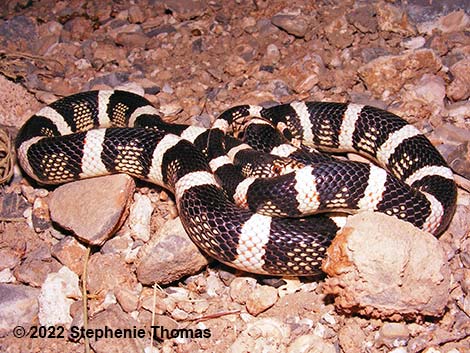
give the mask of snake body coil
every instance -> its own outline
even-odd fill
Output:
[[[310,275],[318,273],[326,249],[339,229],[335,219],[315,212],[372,210],[396,216],[436,235],[442,232],[450,221],[456,202],[456,188],[451,170],[437,151],[419,131],[395,115],[376,108],[354,104],[302,102],[281,105],[266,109],[252,106],[238,106],[225,111],[210,130],[199,127],[164,123],[157,110],[143,97],[125,91],[90,91],[63,98],[42,109],[27,121],[18,134],[16,145],[20,164],[29,176],[42,183],[53,184],[113,173],[125,173],[165,187],[174,193],[181,220],[188,234],[201,249],[220,261],[243,270],[265,274]],[[253,154],[248,145],[225,135],[240,120],[251,116],[264,119],[252,127],[267,136],[272,125],[282,131],[282,136],[273,139],[274,143],[254,142],[265,154]],[[266,151],[279,154],[281,163],[286,158],[299,158],[295,168],[278,176],[262,179],[251,177],[244,179],[239,169],[250,170],[257,161],[272,160],[277,163],[277,158],[266,155]],[[306,164],[305,157],[312,147],[327,151],[357,152],[375,160],[389,172],[370,164],[342,161],[318,154],[313,164]],[[236,158],[253,160],[240,168],[232,163]]]

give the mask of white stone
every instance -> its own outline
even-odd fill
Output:
[[[79,277],[67,267],[63,266],[58,272],[49,274],[43,284],[38,298],[39,306],[39,321],[41,325],[49,326],[58,325],[70,325],[72,321],[72,318],[70,314],[70,307],[74,301],[74,297],[78,298],[81,294],[79,286]]]

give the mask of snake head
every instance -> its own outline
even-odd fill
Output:
[[[242,174],[246,177],[258,177],[265,178],[274,177],[286,174],[304,167],[304,164],[290,159],[285,157],[280,157],[275,155],[263,153],[259,153],[258,158],[251,158],[250,161],[245,161],[242,163],[240,163]]]

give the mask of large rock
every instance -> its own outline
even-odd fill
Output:
[[[331,277],[326,280],[324,290],[328,294],[335,294],[335,304],[346,312],[358,312],[362,314],[393,319],[404,317],[438,316],[442,315],[449,299],[450,283],[450,270],[444,250],[437,239],[429,233],[420,230],[408,223],[383,214],[375,213],[361,213],[350,218],[341,232],[333,241],[327,252],[327,258],[323,265],[323,270]]]
[[[389,94],[397,94],[405,83],[409,83],[419,78],[424,74],[434,74],[438,72],[442,66],[441,60],[436,55],[433,50],[427,49],[420,49],[399,55],[394,55],[382,56],[371,61],[359,69],[359,75],[364,81],[368,89],[372,91],[375,95],[379,96],[385,93]]]
[[[137,276],[140,282],[147,285],[155,283],[167,284],[177,280],[185,276],[197,273],[202,268],[208,264],[208,260],[191,240],[185,231],[179,218],[167,221],[157,234],[146,244],[142,248],[139,253],[139,262],[137,268]]]
[[[78,181],[63,185],[58,188],[53,192],[49,203],[52,220],[56,222],[66,229],[70,230],[85,243],[93,245],[102,245],[122,224],[128,213],[128,207],[131,201],[135,186],[133,179],[126,175],[119,174],[108,176]]]

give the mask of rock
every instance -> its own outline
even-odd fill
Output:
[[[94,48],[93,53],[92,63],[93,67],[98,69],[109,63],[114,62],[120,62],[126,59],[126,50],[123,48],[117,48],[114,44],[110,43],[97,43],[96,48]]]
[[[165,116],[172,116],[176,115],[182,111],[183,109],[179,102],[175,101],[174,102],[163,104],[160,106],[159,111]]]
[[[51,223],[49,209],[48,205],[45,199],[38,196],[33,203],[32,216],[32,224],[35,232],[41,232],[51,227]]]
[[[271,19],[272,24],[280,28],[290,34],[300,38],[304,37],[306,35],[308,28],[308,23],[303,17],[295,15],[285,14],[276,14]]]
[[[438,30],[444,33],[448,33],[452,32],[463,31],[470,25],[470,18],[463,9],[459,9],[461,10],[451,12],[446,15],[430,21],[419,23],[417,26],[419,32],[425,34],[431,35],[434,30]]]
[[[70,298],[80,298],[81,294],[79,286],[79,279],[77,275],[68,268],[64,266],[58,272],[49,274],[43,284],[38,298],[39,306],[39,321],[41,325],[65,325],[67,326],[71,324],[72,320],[70,313],[70,307],[75,300]]]
[[[403,98],[407,107],[404,109],[408,112],[413,112],[413,107],[417,112],[422,111],[426,111],[429,115],[440,116],[445,109],[444,106],[445,90],[446,90],[444,81],[440,76],[428,74],[424,74],[416,83],[406,87],[406,92]],[[419,116],[418,112],[415,116]]]
[[[385,344],[389,348],[406,345],[410,335],[408,328],[405,324],[401,323],[395,323],[387,322],[379,329],[379,335],[376,342],[379,347]]]
[[[289,86],[296,92],[300,94],[309,92],[319,81],[322,74],[324,73],[325,69],[322,59],[317,55],[311,55],[309,54],[304,57],[283,70],[282,69],[281,75]]]
[[[346,18],[350,24],[351,24],[363,33],[376,33],[378,25],[376,17],[376,11],[372,5],[367,5],[365,6],[361,6],[346,14]]]
[[[470,116],[470,102],[468,101],[461,101],[463,102],[459,102],[451,104],[447,107],[447,112],[448,116],[455,118],[457,120],[463,121],[465,119],[469,116]]]
[[[4,247],[6,248],[0,248],[0,271],[4,270],[5,269],[12,269],[16,267],[20,262],[23,255],[21,251],[17,251],[16,249],[12,249],[8,247]]]
[[[240,304],[244,304],[249,300],[250,294],[256,287],[256,281],[254,278],[246,277],[235,277],[230,284],[230,295],[231,299]]]
[[[108,292],[112,292],[116,289],[126,288],[132,290],[138,284],[135,277],[130,267],[126,264],[121,256],[117,254],[107,254],[95,253],[89,258],[88,266],[87,287],[90,293],[100,293],[102,297]]]
[[[403,42],[403,46],[407,49],[410,49],[415,50],[420,48],[424,46],[426,42],[426,40],[423,36],[419,36],[417,37],[409,38]]]
[[[377,20],[378,26],[381,31],[388,31],[405,35],[413,35],[417,32],[413,25],[409,22],[407,14],[402,8],[393,5],[389,3],[381,3],[376,3]]]
[[[126,175],[119,174],[109,176],[77,181],[60,186],[53,193],[49,204],[52,220],[56,222],[66,229],[71,230],[79,239],[88,244],[93,245],[102,245],[120,226],[127,215],[128,207],[134,191],[135,184],[132,178]]]
[[[72,236],[66,236],[53,246],[52,250],[52,254],[62,265],[66,266],[79,276],[83,273],[84,265],[84,260],[87,249],[81,244]]]
[[[167,221],[157,234],[154,234],[150,241],[143,246],[139,252],[137,264],[137,276],[140,282],[147,285],[155,283],[163,284],[167,284],[177,280],[185,276],[197,273],[202,268],[208,264],[208,259],[199,250],[190,239],[183,227],[179,218]]]
[[[424,74],[434,74],[438,72],[442,66],[441,61],[431,49],[420,49],[410,52],[406,52],[400,55],[395,55],[383,56],[371,61],[365,65],[359,68],[359,75],[364,81],[368,89],[378,96],[383,95],[396,94],[402,88],[404,84],[419,78]]]
[[[180,21],[184,21],[194,19],[203,15],[208,9],[207,4],[205,0],[165,0],[164,5],[168,10],[172,11],[173,15]]]
[[[134,328],[143,330],[143,326],[129,315],[124,313],[117,305],[112,305],[104,311],[97,314],[89,320],[89,328],[93,330],[99,330],[104,331],[105,327],[108,327],[115,331],[119,329],[130,329]],[[124,337],[104,338],[90,338],[90,344],[94,352],[99,353],[107,353],[112,352],[116,353],[139,352],[144,352],[145,345],[148,335],[146,331],[144,331],[144,338],[137,337],[135,338]]]
[[[246,307],[248,312],[254,316],[258,315],[275,304],[278,298],[277,289],[273,287],[269,286],[257,286],[254,291],[251,292],[246,302]]]
[[[150,239],[150,228],[151,216],[153,211],[153,207],[151,202],[148,196],[136,193],[134,196],[134,203],[131,205],[128,223],[131,230],[131,236],[135,239],[139,239],[146,242]]]
[[[288,353],[334,353],[337,351],[334,345],[317,336],[317,335],[312,334],[300,336],[293,340],[290,344],[287,350]]]
[[[130,33],[126,32],[122,32],[117,35],[115,40],[117,44],[130,49],[135,48],[144,48],[146,44],[149,39],[144,33],[140,32],[136,32]]]
[[[139,302],[139,292],[136,290],[131,290],[127,288],[122,288],[118,287],[115,291],[115,295],[118,302],[123,310],[128,313],[137,310]]]
[[[470,180],[470,142],[465,142],[467,143],[462,143],[452,150],[447,156],[447,160],[450,166],[456,173],[460,174]]]
[[[466,58],[459,61],[450,67],[450,71],[453,77],[453,80],[447,88],[447,95],[452,101],[464,100],[470,97],[470,59]]]
[[[82,16],[78,16],[73,18],[65,23],[64,26],[65,31],[62,32],[61,39],[64,41],[72,40],[73,41],[82,41],[90,38],[90,37],[93,32],[93,25],[91,21]]]
[[[290,328],[279,320],[271,318],[262,318],[249,323],[244,331],[239,334],[237,338],[228,349],[230,353],[263,352],[282,352],[286,351],[286,344],[290,335]]]
[[[0,115],[3,124],[18,127],[22,125],[28,118],[41,108],[41,104],[36,100],[34,96],[27,91],[23,86],[14,83],[8,80],[2,75],[0,75]]]
[[[348,318],[344,325],[340,327],[338,334],[338,338],[340,346],[344,352],[360,352],[364,350],[364,344],[366,341],[366,336],[360,324],[361,319],[357,318]]]
[[[352,45],[354,37],[350,27],[344,15],[340,15],[334,16],[334,11],[327,20],[326,25],[324,29],[326,38],[329,43],[333,46],[339,49],[344,49]]]
[[[28,286],[12,284],[0,284],[0,337],[10,334],[12,329],[16,326],[20,325],[26,328],[33,324],[38,314],[38,303],[37,298],[39,294],[39,289],[28,287]]]
[[[28,16],[15,16],[7,20],[0,21],[0,45],[6,50],[19,51],[17,52],[26,51],[34,51],[34,46],[38,38],[38,29],[35,21]]]
[[[14,283],[16,282],[16,278],[14,276],[12,272],[9,268],[4,268],[6,269],[0,270],[0,283]]]
[[[22,263],[14,269],[14,275],[18,281],[37,287],[41,287],[49,274],[57,272],[61,267],[60,263],[51,257],[50,249],[46,244],[30,252]]]
[[[129,7],[128,12],[128,19],[130,23],[142,23],[144,22],[146,18],[144,13],[138,5],[133,5]]]
[[[276,64],[280,59],[281,55],[279,49],[276,45],[271,43],[267,46],[266,51],[265,57],[267,62],[271,64]]]
[[[409,223],[378,213],[359,213],[349,218],[348,222],[340,233],[333,241],[327,252],[327,256],[322,268],[330,277],[325,281],[324,294],[334,294],[337,307],[347,312],[358,312],[365,315],[395,319],[406,317],[438,316],[442,314],[449,299],[450,281],[450,271],[445,253],[438,240],[430,234],[417,229]]]

